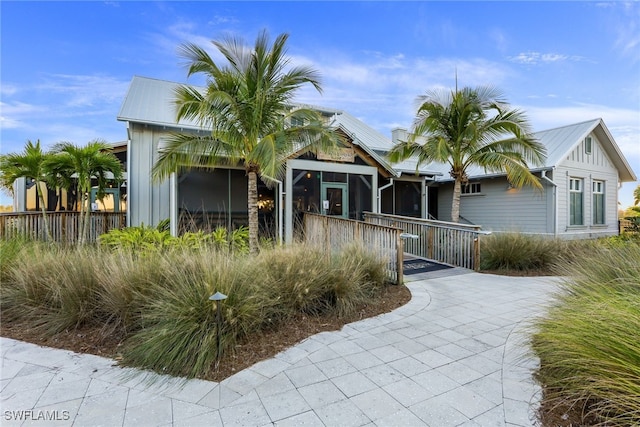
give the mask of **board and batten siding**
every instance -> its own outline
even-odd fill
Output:
[[[482,191],[478,194],[465,194],[461,195],[460,207],[461,223],[469,222],[476,225],[481,225],[484,231],[507,231],[543,234],[553,233],[553,187],[543,184],[543,190],[538,190],[531,187],[524,187],[520,189],[510,189],[506,177],[499,177],[490,179],[476,180],[471,179],[470,183],[480,182]],[[453,194],[453,183],[448,183],[439,187],[438,200],[438,220],[451,221],[451,206]]]
[[[558,166],[554,172],[554,180],[557,184],[558,198],[558,226],[559,234],[569,238],[586,238],[618,234],[618,221],[617,212],[619,179],[617,170],[611,160],[605,152],[596,136],[592,132],[591,136],[592,140],[591,154],[586,153],[584,140],[579,143]],[[582,226],[569,226],[569,182],[570,178],[578,178],[583,180],[583,211],[584,217]],[[593,225],[593,181],[604,181],[605,205],[605,225]]]
[[[162,182],[154,181],[151,175],[151,171],[158,158],[158,148],[160,139],[168,134],[160,128],[130,122],[129,166],[128,199],[128,204],[130,208],[129,226],[139,226],[143,224],[147,226],[156,226],[161,220],[170,218],[170,187],[168,179]]]

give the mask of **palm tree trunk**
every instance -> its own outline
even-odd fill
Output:
[[[257,173],[253,170],[248,170],[248,205],[249,239],[249,249],[251,254],[258,254],[258,206],[257,183]]]
[[[88,239],[90,225],[91,203],[91,195],[89,191],[87,198],[87,204],[85,212],[85,217],[83,227],[83,234],[82,243],[85,243]]]
[[[461,186],[461,180],[458,178],[455,179],[454,186],[452,203],[451,216],[451,222],[459,222],[460,212],[460,208]]]
[[[37,195],[40,201],[40,205],[42,213],[46,241],[51,241],[51,236],[47,219],[45,202],[44,197],[41,186],[39,181],[35,181]]]
[[[80,185],[80,192],[79,196],[81,209],[80,208],[79,228],[78,232],[79,232],[78,240],[79,244],[84,244],[86,240],[87,226],[89,221],[90,199],[90,195],[87,190],[91,188],[89,183],[88,187],[86,183],[84,185]],[[85,194],[87,194],[87,197],[85,201]]]

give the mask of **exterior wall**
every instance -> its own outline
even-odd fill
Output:
[[[505,177],[472,181],[481,183],[481,190],[480,194],[462,194],[460,206],[461,223],[470,223],[482,226],[483,230],[490,231],[509,231],[540,234],[553,234],[554,228],[552,211],[553,201],[553,187],[543,183],[544,187],[542,191],[529,187],[524,187],[520,189],[509,189],[509,184]],[[447,183],[440,186],[438,192],[438,220],[451,221],[451,208],[453,193],[453,183]]]
[[[158,148],[161,138],[167,135],[166,131],[156,127],[143,125],[129,122],[129,133],[130,137],[128,165],[129,179],[127,183],[128,197],[129,226],[138,226],[143,225],[155,226],[162,220],[170,217],[170,191],[169,178],[161,183],[154,181],[151,176],[151,171],[158,157]]]
[[[26,178],[22,178],[18,178],[14,183],[13,190],[14,190],[13,203],[13,212],[22,212],[26,211]]]
[[[592,151],[590,155],[585,153],[584,141],[577,145],[566,158],[562,161],[554,172],[553,180],[557,183],[558,199],[558,224],[559,234],[569,238],[587,238],[618,234],[618,223],[617,212],[619,183],[617,170],[603,149],[596,136],[592,132]],[[569,178],[579,178],[583,180],[583,200],[584,226],[573,226],[569,224]],[[592,184],[594,180],[605,181],[605,225],[593,225],[593,201]]]

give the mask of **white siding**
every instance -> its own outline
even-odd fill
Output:
[[[567,237],[584,238],[618,234],[617,204],[618,200],[618,172],[612,162],[603,149],[596,136],[592,132],[592,150],[590,155],[585,152],[584,141],[580,142],[559,165],[554,174],[554,180],[558,185],[558,210],[559,232]],[[583,180],[584,226],[569,226],[569,178],[579,178]],[[603,181],[605,185],[605,225],[593,225],[593,197],[592,190],[594,181]]]
[[[155,226],[162,220],[170,217],[170,188],[168,179],[161,183],[152,180],[151,171],[158,157],[158,145],[161,138],[166,133],[158,128],[134,123],[130,123],[130,148],[129,160],[130,178],[128,184],[128,200],[127,204],[130,212],[130,226],[148,225]]]
[[[506,231],[512,231],[542,234],[553,233],[553,217],[552,213],[553,193],[553,187],[546,185],[542,191],[527,187],[520,189],[509,189],[507,178],[496,178],[473,182],[481,182],[481,194],[462,195],[460,205],[461,223],[469,222],[482,226],[483,230]],[[439,187],[438,208],[438,219],[447,221],[451,219],[451,205],[453,190],[453,182]]]

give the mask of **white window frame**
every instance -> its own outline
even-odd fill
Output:
[[[479,182],[472,182],[474,183],[470,183],[462,184],[461,189],[461,194],[466,195],[481,194],[481,183]]]
[[[569,180],[569,198],[568,202],[569,206],[569,226],[584,226],[584,178],[570,177]],[[576,204],[574,201],[574,199],[578,193],[580,196],[580,202],[579,206],[580,210],[580,217],[579,222],[575,220],[576,214],[574,211]]]
[[[584,148],[585,154],[592,154],[593,142],[593,140],[591,136],[587,136],[584,140]]]
[[[601,180],[592,180],[592,225],[606,225],[606,207],[605,186],[605,182]],[[601,215],[599,216],[596,210],[601,208]],[[597,199],[601,199],[600,203],[598,203]]]

